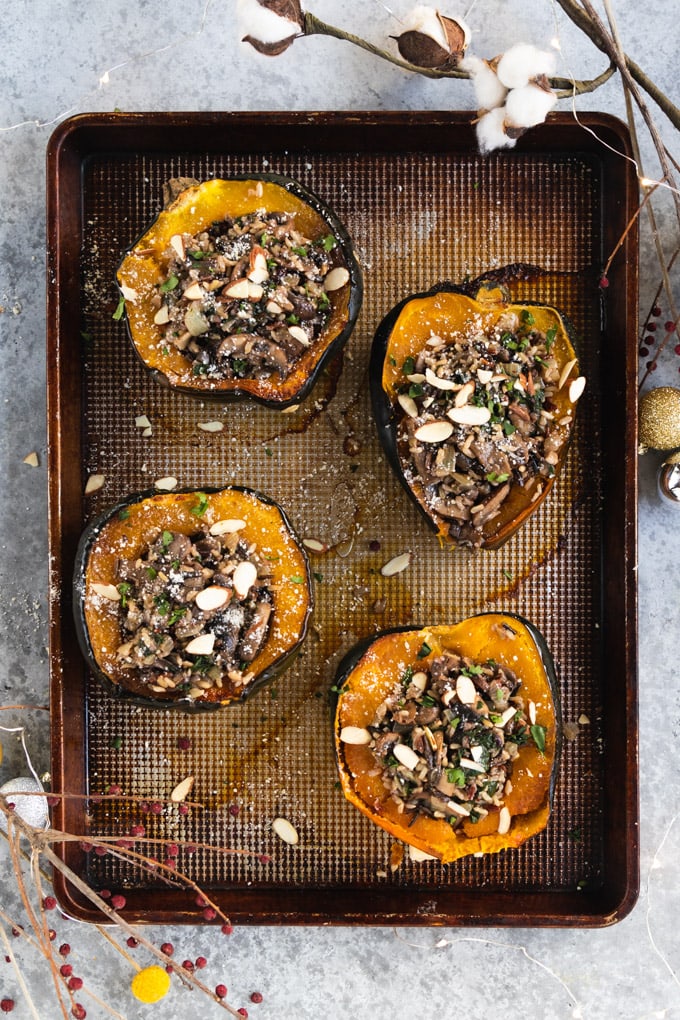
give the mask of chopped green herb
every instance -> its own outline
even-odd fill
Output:
[[[508,480],[509,476],[508,472],[503,473],[490,472],[486,474],[486,480],[493,484],[499,484],[504,482]]]
[[[289,579],[292,583],[298,584],[302,584],[304,579],[302,575],[291,575]]]
[[[120,604],[122,608],[126,608],[128,603],[128,599],[127,597],[131,589],[132,585],[128,582],[123,582],[117,585],[117,589],[120,595]]]
[[[171,531],[164,530],[162,534],[162,548],[167,549],[173,540],[173,535]]]
[[[551,326],[547,331],[545,335],[545,342],[546,352],[549,353],[552,346],[555,341],[557,333],[557,326]]]
[[[512,572],[506,569],[503,569],[503,574],[507,580],[512,581],[514,580],[514,576],[513,576]]]
[[[209,500],[205,493],[198,491],[197,496],[198,502],[190,508],[190,513],[193,515],[198,517],[203,515],[209,507]]]
[[[567,831],[567,837],[574,842],[580,842],[582,838],[582,834],[581,827],[576,826],[572,829]]]
[[[207,375],[207,366],[196,362],[193,363],[192,370],[192,375],[197,376]]]
[[[519,316],[524,324],[529,326],[535,324],[535,318],[531,311],[527,309],[523,309]]]
[[[149,580],[154,580],[157,576],[157,571],[154,567],[150,566],[146,568],[146,573]]]
[[[533,724],[530,729],[531,735],[539,751],[543,752],[545,750],[546,736],[546,727],[537,724]]]
[[[117,321],[121,319],[123,315],[125,307],[125,299],[121,296],[119,300],[116,308],[113,313],[112,318]]]
[[[213,664],[212,658],[208,656],[199,656],[191,666],[191,672],[202,674],[207,672]]]
[[[414,672],[412,667],[408,666],[405,670],[400,679],[401,684],[404,686],[410,684]]]
[[[395,358],[393,357],[395,356],[390,355],[389,357],[389,361],[390,365],[394,367],[397,363]]]
[[[314,572],[313,576],[315,580],[320,584],[323,580],[323,574],[319,572]]]
[[[308,253],[306,246],[301,245],[299,246],[292,246],[291,251],[298,255],[302,257],[306,257]]]
[[[459,787],[464,787],[466,783],[465,775],[463,769],[459,767],[447,769],[447,780]]]
[[[423,389],[421,384],[417,383],[410,384],[408,391],[408,395],[412,398],[420,398],[423,394]]]
[[[186,614],[186,607],[176,607],[170,614],[168,618],[168,625],[174,624]]]
[[[516,427],[507,419],[503,421],[503,431],[506,436],[510,436],[516,431]]]
[[[154,603],[160,616],[167,616],[170,610],[170,605],[168,597],[164,592],[154,596]]]
[[[173,290],[177,287],[179,283],[179,279],[176,275],[172,274],[165,282],[161,284],[159,289],[161,293],[167,293]]]
[[[423,642],[417,654],[417,659],[422,659],[426,657],[430,654],[432,650],[430,646],[425,642]]]
[[[270,447],[265,447],[264,451],[266,456],[271,457],[273,456],[273,451]]]
[[[122,736],[118,735],[112,737],[109,745],[111,749],[120,750],[123,745],[123,741]]]
[[[324,250],[328,252],[332,251],[337,245],[337,241],[334,235],[330,234],[321,239],[320,243]]]
[[[232,367],[235,373],[239,378],[248,373],[248,360],[239,358],[232,357],[231,362]]]
[[[122,521],[129,519],[130,515],[130,511],[126,508],[124,508],[119,511],[118,515],[118,519]]]
[[[270,690],[270,699],[273,700],[277,700],[278,696],[278,692],[277,688],[272,687]]]
[[[292,313],[287,316],[286,321],[291,325],[295,325],[299,324],[300,320],[298,316],[294,313]]]
[[[192,259],[196,261],[200,261],[206,257],[208,253],[202,251],[197,249],[198,250],[189,251],[188,255],[189,254]]]
[[[415,360],[412,356],[408,356],[403,363],[402,370],[405,375],[408,376],[413,374],[415,370]]]

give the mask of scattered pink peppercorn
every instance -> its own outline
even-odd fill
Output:
[[[9,1013],[13,1011],[15,1005],[14,1001],[10,998],[3,998],[0,1002],[0,1010],[5,1013]]]
[[[207,906],[203,909],[202,914],[203,918],[208,921],[212,921],[216,918],[217,914],[215,909],[209,906]]]
[[[129,839],[125,838],[121,838],[116,841],[116,845],[121,848],[130,849],[134,847],[134,840]]]
[[[139,941],[131,936],[127,938],[126,943],[129,948],[135,948],[139,945]]]
[[[186,959],[188,960],[184,960],[182,964],[183,968],[193,974],[194,969],[194,965],[193,961]]]
[[[163,810],[163,805],[159,802],[153,802],[151,805],[151,811],[153,814],[160,815]]]
[[[173,974],[174,972],[174,966],[171,964],[167,964],[165,967],[166,972],[169,974]]]
[[[172,956],[174,952],[174,947],[172,943],[166,942],[161,945],[160,950],[164,955],[168,956]]]
[[[192,742],[190,738],[184,736],[182,737],[178,737],[177,742],[177,746],[179,750],[189,750],[192,746]]]
[[[643,346],[639,348],[639,353],[641,357],[647,357],[649,354],[649,350],[648,348]]]
[[[647,322],[646,325],[646,329],[651,332],[655,332],[657,328],[657,324],[653,322]]]
[[[69,943],[65,943],[59,946],[58,951],[60,955],[65,957],[69,955],[71,951],[71,947]]]
[[[263,1001],[263,996],[259,991],[254,991],[250,997],[251,1002],[258,1004]]]
[[[8,802],[7,804],[7,808],[10,812],[15,810],[15,803],[13,802]]]
[[[651,314],[656,317],[660,316],[661,314],[662,309],[658,305],[654,305],[656,306],[653,306]]]
[[[604,289],[608,288],[609,284],[609,281],[606,275],[604,275],[599,279],[599,284],[600,288]]]
[[[177,844],[171,843],[166,848],[167,855],[170,857],[177,857],[179,854],[179,848]]]
[[[117,894],[111,897],[111,905],[114,909],[118,910],[124,908],[126,904],[126,899],[123,895]]]
[[[85,1020],[87,1014],[85,1009],[80,1003],[75,1003],[72,1009],[72,1016],[77,1020]]]
[[[94,851],[95,855],[100,856],[104,856],[108,854],[108,848],[102,845],[94,846]]]
[[[68,988],[72,991],[77,991],[81,989],[83,985],[83,980],[79,977],[75,976],[71,976],[68,980]]]
[[[180,803],[178,807],[179,814],[182,815],[188,815],[189,813],[189,809],[188,805],[181,803]]]
[[[192,844],[187,844],[184,848],[186,854],[193,854],[195,853],[197,849],[196,845]]]
[[[110,899],[112,895],[111,891],[105,888],[105,889],[100,890],[99,894],[101,898],[106,899]]]
[[[48,931],[49,940],[53,942],[56,938],[57,933],[54,929],[50,928]]]
[[[259,856],[259,862],[264,865],[271,863],[271,859],[272,858],[267,855],[263,854]]]
[[[204,956],[199,956],[195,962],[195,969],[204,969],[207,965],[207,960]]]
[[[237,1013],[241,1016],[245,1018],[248,1018],[248,1014],[247,1010],[243,1007],[242,1007],[237,1010]]]
[[[236,804],[229,805],[229,814],[235,817],[239,815],[240,811],[240,806]]]
[[[60,803],[60,798],[53,795],[47,797],[47,803],[49,807],[55,807]]]
[[[195,903],[200,909],[207,905],[207,903],[203,896],[197,895],[195,899]]]
[[[108,786],[107,793],[109,795],[113,795],[113,796],[121,794],[121,787],[117,784],[111,784]]]
[[[150,809],[150,804],[146,801],[141,801],[139,805],[140,811],[143,813],[149,813]]]
[[[72,965],[68,964],[63,964],[60,968],[60,972],[61,976],[65,978],[69,978],[73,973],[73,969]]]
[[[146,831],[144,826],[140,824],[137,824],[130,827],[130,835],[134,837],[143,837]]]
[[[93,847],[92,843],[85,841],[81,841],[79,845],[82,850],[86,853],[92,852]]]
[[[54,896],[48,895],[43,900],[43,908],[48,911],[55,909],[57,906],[57,901]]]
[[[231,935],[233,932],[233,926],[228,923],[224,923],[221,927],[222,934],[227,935]]]
[[[164,860],[164,867],[170,870],[175,870],[177,866],[176,858],[169,857]]]
[[[228,991],[227,987],[223,984],[218,984],[215,988],[215,994],[217,998],[222,999],[226,998]]]

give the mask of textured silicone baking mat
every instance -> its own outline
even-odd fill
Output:
[[[630,466],[631,380],[621,339],[618,365],[612,368],[598,282],[608,247],[626,223],[628,171],[582,135],[580,148],[565,143],[559,122],[545,126],[533,148],[486,158],[478,156],[463,116],[444,145],[433,121],[431,144],[404,145],[404,122],[385,114],[377,144],[359,116],[328,115],[319,149],[305,119],[288,118],[286,144],[256,129],[254,114],[237,152],[216,140],[214,118],[186,115],[175,124],[150,114],[152,130],[145,135],[139,118],[89,118],[63,127],[51,154],[57,336],[61,364],[51,373],[53,408],[59,402],[63,420],[52,436],[60,455],[53,463],[51,539],[58,545],[52,625],[55,690],[63,713],[55,734],[56,774],[92,795],[116,786],[131,800],[91,801],[61,809],[72,831],[123,836],[141,819],[150,837],[199,847],[179,853],[178,866],[240,920],[445,923],[608,923],[629,910],[636,888],[634,588],[627,559],[634,551],[634,473]],[[521,612],[542,630],[557,662],[567,734],[550,826],[520,849],[444,867],[435,862],[390,864],[393,840],[344,801],[336,780],[328,701],[336,663],[354,641],[387,626],[447,622],[490,608]],[[183,486],[250,485],[280,501],[300,535],[324,542],[329,552],[311,555],[316,601],[313,630],[293,668],[249,703],[202,717],[144,709],[110,697],[78,662],[68,619],[69,551],[85,523],[117,498],[170,474]],[[264,171],[289,175],[316,193],[341,217],[353,239],[365,275],[365,305],[345,353],[299,409],[285,415],[252,405],[221,406],[160,389],[136,359],[122,322],[114,321],[116,266],[122,254],[160,210],[163,183],[174,176],[206,177]],[[581,367],[589,382],[566,466],[547,501],[511,541],[497,553],[442,550],[393,477],[376,439],[368,398],[368,359],[374,327],[394,303],[443,279],[457,281],[514,262],[530,262],[544,270],[534,281],[512,285],[514,294],[562,308],[574,324]],[[94,887],[126,888],[132,915],[151,920],[183,920],[192,900],[125,861],[68,851],[77,869]],[[629,235],[612,283],[625,289],[616,329],[634,324],[635,238]],[[201,805],[183,816],[175,807],[143,814],[139,802],[163,799],[186,775],[196,777],[191,799]],[[63,421],[65,357],[80,373],[71,418]],[[624,671],[629,710],[612,708],[610,666]],[[276,816],[287,817],[300,834],[299,846],[288,847],[270,829]],[[380,574],[382,563],[407,550],[412,553],[409,570],[388,579]],[[78,214],[65,199],[69,159],[79,168]],[[84,482],[93,472],[105,475],[104,488],[83,499]],[[69,765],[67,746],[78,743],[73,728],[82,734],[82,766]],[[57,233],[60,223],[78,242],[67,253]],[[624,146],[623,128],[602,117],[603,127]],[[625,402],[611,421],[611,383]],[[612,850],[612,818],[627,849]],[[218,853],[201,847],[208,843],[251,853]],[[611,486],[616,468],[621,472],[623,501]],[[610,778],[612,765],[628,777],[617,788]],[[200,424],[223,421],[223,432],[205,432]],[[143,414],[151,421],[151,436],[134,423]],[[78,296],[65,293],[66,268]]]

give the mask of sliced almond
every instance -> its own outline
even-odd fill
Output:
[[[455,407],[450,409],[447,413],[449,417],[454,423],[472,426],[486,424],[490,420],[491,414],[487,407],[480,407],[468,404],[463,407]]]
[[[418,416],[418,409],[415,400],[406,393],[400,393],[397,398],[398,402],[402,409],[409,417],[414,418]]]
[[[330,271],[325,278],[324,285],[326,292],[330,292],[338,290],[348,283],[350,278],[349,272],[346,267],[338,266]]]
[[[247,299],[249,295],[250,284],[248,280],[244,278],[236,281],[223,290],[223,294],[234,299]]]
[[[453,425],[449,422],[440,420],[436,421],[428,422],[417,429],[414,434],[414,438],[420,442],[431,443],[436,443],[444,441],[452,435],[453,431]]]
[[[198,428],[206,432],[214,433],[221,432],[224,428],[224,422],[217,420],[210,420],[212,421],[198,423]]]
[[[309,346],[310,342],[310,338],[306,332],[302,327],[295,325],[289,327],[288,331],[292,337],[305,346]]]
[[[277,836],[284,842],[289,845],[297,845],[299,842],[299,836],[297,831],[293,825],[286,819],[282,817],[276,817],[272,823],[272,829]]]
[[[300,405],[298,404],[294,404],[282,409],[280,413],[282,414],[293,413],[299,409]]]
[[[571,403],[576,403],[584,391],[586,383],[586,378],[583,376],[579,376],[570,383],[569,390],[569,399]]]
[[[88,495],[102,488],[105,482],[105,474],[93,474],[88,477],[84,491],[85,495]]]
[[[370,743],[372,738],[370,733],[367,729],[355,726],[346,726],[341,729],[340,736],[341,742],[352,745],[366,745]]]
[[[412,862],[418,863],[433,860],[438,860],[438,858],[414,846],[410,845],[409,848],[409,857]]]
[[[162,491],[170,491],[177,487],[178,481],[174,476],[166,476],[156,480],[154,483],[155,488]]]
[[[204,293],[203,289],[199,283],[196,282],[191,284],[184,290],[183,295],[184,298],[190,301],[198,300],[202,300],[204,296]]]
[[[515,717],[517,711],[516,707],[512,706],[504,711],[502,715],[500,721],[500,725],[502,729],[508,722]]]
[[[455,407],[461,407],[465,405],[470,397],[474,394],[475,388],[475,384],[471,381],[467,381],[461,388],[456,395],[454,402]]]
[[[123,297],[126,301],[135,302],[138,296],[138,294],[136,290],[125,285],[121,285],[121,293]]]
[[[407,744],[397,743],[392,746],[392,752],[395,758],[406,768],[412,771],[417,767],[421,760],[420,756],[411,748]]]
[[[97,595],[111,602],[120,602],[120,594],[116,586],[109,584],[93,583],[91,587],[93,592]]]
[[[194,787],[194,776],[189,776],[180,782],[170,793],[170,800],[174,803],[180,803],[184,801]]]
[[[261,284],[267,280],[269,276],[266,256],[263,251],[256,251],[251,254],[251,268],[247,278],[252,282],[257,284]]]
[[[228,589],[219,585],[212,585],[198,592],[195,599],[196,606],[203,611],[211,611],[222,607],[229,601],[230,593]]]
[[[448,800],[447,804],[451,811],[461,817],[469,817],[471,811],[460,804],[453,800]]]
[[[149,426],[143,430],[141,434],[142,434],[142,437],[147,438],[151,436],[153,431],[151,426]]]
[[[254,563],[246,560],[239,563],[236,567],[232,576],[234,589],[238,597],[242,599],[246,596],[257,578],[257,569]]]
[[[23,458],[23,463],[29,466],[34,467],[39,467],[39,460],[37,452],[33,451]]]
[[[456,693],[460,702],[466,705],[471,705],[475,703],[478,697],[476,687],[470,678],[460,673],[456,681]]]
[[[493,372],[491,370],[483,369],[477,369],[477,377],[479,381],[483,386],[492,381],[493,376]]]
[[[209,632],[199,635],[191,640],[185,647],[184,651],[188,654],[192,655],[205,656],[212,654],[215,642],[215,635]]]
[[[462,768],[479,773],[483,773],[485,770],[484,766],[477,762],[472,758],[460,758],[459,763]]]
[[[247,296],[249,301],[256,303],[260,301],[264,294],[263,287],[258,283],[248,281],[248,292]]]
[[[176,234],[171,236],[170,241],[170,246],[174,249],[180,260],[185,260],[186,254],[185,247],[182,235]]]
[[[219,535],[233,533],[243,529],[246,525],[245,521],[241,519],[223,519],[212,524],[210,528],[210,533],[213,535]]]
[[[507,833],[509,830],[511,822],[511,817],[509,809],[504,805],[499,812],[499,818],[497,832],[502,835]]]
[[[393,558],[383,565],[381,569],[381,574],[387,577],[392,576],[404,570],[409,566],[411,558],[411,552],[406,552]]]
[[[427,685],[427,674],[423,671],[418,671],[411,676],[410,685],[421,691],[424,691]]]
[[[450,380],[440,378],[428,367],[425,372],[425,378],[428,383],[434,387],[441,390],[454,390],[458,388],[459,385]]]
[[[154,323],[158,325],[163,325],[169,323],[169,310],[167,305],[163,303],[154,316]]]
[[[534,701],[530,699],[528,706],[528,713],[530,722],[533,726],[536,722],[537,715],[536,714],[536,706]]]
[[[572,371],[577,362],[576,359],[572,359],[565,364],[560,375],[557,390],[561,390]]]
[[[304,538],[302,541],[304,546],[312,552],[322,553],[327,551],[328,546],[316,539],[310,538]]]
[[[146,414],[135,416],[135,426],[139,428],[146,428],[150,427],[151,423]]]
[[[269,314],[274,316],[281,314],[283,310],[274,300],[269,300],[266,306],[266,310]]]

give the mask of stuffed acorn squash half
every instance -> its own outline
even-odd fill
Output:
[[[447,864],[469,854],[492,853],[520,845],[547,826],[558,769],[561,730],[559,696],[552,657],[541,635],[531,624],[515,615],[494,613],[475,616],[455,625],[386,632],[361,643],[343,659],[336,678],[335,751],[344,796],[371,820],[398,839]]]
[[[127,693],[149,705],[190,709],[215,708],[245,699],[284,670],[303,643],[313,603],[308,561],[283,510],[270,499],[248,488],[232,487],[226,489],[137,495],[123,500],[90,525],[80,541],[75,568],[74,606],[79,642],[90,669],[120,693]]]
[[[546,498],[564,462],[575,419],[576,404],[584,388],[567,323],[556,309],[538,303],[512,303],[504,289],[496,285],[460,287],[442,283],[429,292],[409,297],[394,308],[380,324],[373,343],[370,375],[373,410],[381,441],[393,470],[432,528],[445,540],[455,544],[496,549],[509,539]]]
[[[228,401],[250,399],[281,410],[301,400],[310,392],[328,361],[338,354],[351,334],[362,303],[362,277],[348,234],[338,219],[320,200],[296,182],[273,174],[248,178],[213,179],[184,188],[126,254],[117,273],[131,339],[138,356],[162,384],[191,395]]]

